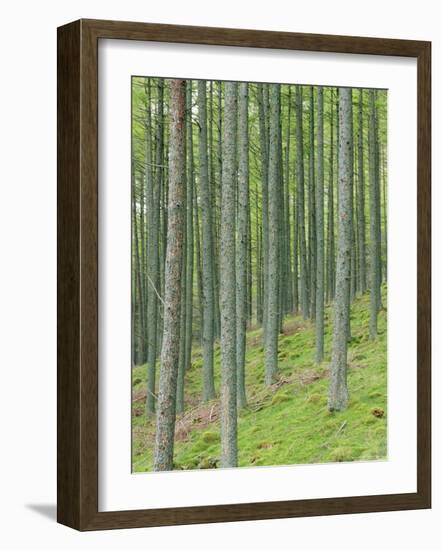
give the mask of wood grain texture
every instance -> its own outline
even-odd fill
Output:
[[[80,173],[80,23],[76,22],[58,31],[58,78],[57,83],[58,105],[57,130],[58,134],[57,169],[57,349],[57,513],[58,521],[74,527],[79,527],[80,487],[80,373],[80,345],[79,341],[80,321],[79,286],[80,278],[80,258],[79,254],[80,226],[80,191],[79,187]]]
[[[216,28],[211,28],[112,21],[80,20],[58,28],[58,207],[57,220],[58,242],[58,383],[58,422],[57,489],[59,522],[80,530],[89,530],[216,522],[428,508],[431,504],[431,258],[430,254],[431,238],[431,46],[429,42]],[[418,65],[418,162],[417,183],[418,235],[418,430],[417,493],[339,498],[110,512],[98,512],[98,121],[98,40],[102,38],[326,52],[416,57]]]
[[[417,475],[418,493],[422,495],[431,507],[431,43],[425,43],[418,58],[418,132],[417,155],[417,223],[418,227],[417,244],[417,366],[417,426],[418,470]]]
[[[102,38],[180,43],[280,49],[297,50],[321,52],[363,54],[417,57],[426,43],[421,41],[389,39],[366,37],[357,37],[253,30],[159,24],[113,21],[91,20],[82,20],[83,26],[95,36]]]

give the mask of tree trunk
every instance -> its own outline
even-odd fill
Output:
[[[179,347],[178,372],[177,379],[176,410],[176,415],[181,415],[184,411],[184,386],[185,372],[186,346],[185,342],[187,321],[186,316],[186,304],[185,300],[186,296],[186,281],[187,261],[186,257],[187,243],[187,237],[185,234],[183,241],[183,256],[181,270],[181,295],[180,318]],[[186,205],[183,203],[184,210],[186,210]]]
[[[249,199],[248,195],[249,177],[249,163],[248,156],[249,152],[248,119],[248,83],[240,83],[238,91],[238,124],[239,128],[238,159],[238,185],[237,218],[236,263],[236,321],[237,373],[237,396],[238,408],[246,406],[245,373],[246,326],[247,320],[247,276],[248,254],[248,219]]]
[[[144,359],[143,354],[145,346],[144,344],[145,328],[145,305],[143,292],[142,275],[142,267],[140,255],[139,232],[137,220],[138,217],[136,205],[136,187],[135,189],[136,177],[133,178],[132,201],[132,210],[134,230],[133,233],[134,263],[133,268],[136,275],[136,279],[138,295],[138,300],[134,303],[138,304],[137,310],[138,312],[138,325],[137,334],[138,338],[133,341],[137,341],[137,348],[133,350],[133,360],[135,364],[142,364]],[[133,330],[135,331],[136,326],[135,324]]]
[[[181,307],[179,364],[178,371],[177,386],[176,409],[176,414],[182,414],[185,409],[185,372],[190,364],[191,354],[192,314],[193,259],[193,228],[192,224],[193,202],[193,159],[192,120],[191,116],[192,102],[192,81],[186,81],[186,142],[185,151],[186,195],[184,204],[185,216],[185,228],[183,257],[181,273]]]
[[[213,138],[214,90],[213,81],[210,81],[209,90],[208,129],[208,153],[210,190],[212,206],[212,235],[213,243],[212,247],[213,251],[212,265],[213,271],[213,309],[214,313],[213,338],[214,341],[219,338],[219,283],[218,279],[219,265],[219,245],[219,235],[218,231],[219,227],[219,200],[218,200],[220,185],[220,178],[217,173],[219,165],[218,157],[215,160]]]
[[[316,265],[317,261],[316,256],[316,222],[315,195],[315,151],[314,128],[314,87],[310,85],[309,131],[309,149],[308,153],[309,163],[309,182],[308,193],[309,223],[308,227],[309,241],[309,266],[308,271],[309,275],[310,303],[309,305],[310,317],[314,321],[316,313]]]
[[[276,84],[270,84],[270,125],[269,132],[270,136],[268,189],[269,193],[268,210],[268,278],[267,319],[265,347],[265,381],[268,386],[275,381],[277,370],[278,335],[279,329],[278,316],[279,259],[278,226],[280,209],[279,205],[280,185],[281,187],[279,164],[280,160],[279,141],[280,97],[280,86]]]
[[[349,316],[350,270],[351,252],[351,188],[352,172],[353,174],[351,144],[351,110],[352,92],[350,88],[339,88],[339,123],[338,146],[338,190],[339,194],[338,211],[338,244],[336,274],[336,291],[334,311],[334,321],[328,407],[330,411],[346,409],[348,400],[347,377],[347,347]]]
[[[266,120],[266,107],[264,99],[264,90],[267,85],[263,84],[259,84],[257,89],[258,95],[259,127],[261,162],[261,182],[262,204],[262,252],[263,264],[262,268],[263,274],[263,321],[264,335],[266,330],[267,307],[268,289],[267,291],[268,277],[268,142]]]
[[[335,290],[335,237],[334,192],[334,137],[333,124],[334,118],[333,103],[333,89],[330,89],[330,135],[329,158],[328,196],[327,205],[328,205],[327,242],[327,302],[334,300]]]
[[[214,282],[215,286],[215,306],[214,310],[215,318],[215,335],[218,340],[220,337],[220,300],[219,295],[220,291],[219,270],[219,258],[220,248],[219,244],[220,236],[221,185],[222,179],[222,101],[223,95],[222,93],[223,85],[222,81],[218,81],[217,100],[217,137],[216,141],[217,149],[217,177],[218,185],[216,190],[211,190],[214,194],[215,211],[214,222],[215,229],[214,233],[217,237],[216,244],[214,248],[215,252],[214,264],[215,272]]]
[[[290,202],[290,158],[291,136],[291,86],[288,87],[287,108],[287,127],[285,159],[284,182],[284,221],[285,225],[284,236],[284,278],[285,294],[286,298],[284,304],[284,309],[285,313],[293,312],[293,292],[292,255],[291,231]]]
[[[358,249],[359,255],[359,272],[361,292],[364,293],[367,289],[366,264],[366,255],[365,200],[365,178],[364,155],[363,117],[363,90],[360,88],[359,93],[358,126],[358,235],[359,245]]]
[[[158,192],[156,178],[153,177],[152,168],[152,150],[151,135],[152,131],[151,108],[151,84],[149,79],[147,86],[148,90],[147,96],[145,133],[146,137],[145,142],[145,167],[146,189],[147,223],[147,290],[147,335],[148,339],[147,354],[147,364],[148,380],[146,406],[146,411],[147,415],[152,415],[155,411],[155,393],[156,371],[157,347],[157,316],[158,306],[157,302],[159,261],[158,242],[158,219],[155,210]]]
[[[378,226],[378,179],[376,171],[377,167],[376,156],[376,127],[375,104],[375,91],[371,88],[369,91],[369,174],[370,208],[370,339],[375,339],[377,335],[377,321],[379,305],[378,300],[378,295],[380,283],[379,261],[380,249]]]
[[[202,278],[201,255],[201,243],[200,228],[199,217],[198,194],[195,185],[194,202],[194,229],[195,251],[195,263],[197,284],[198,296],[198,304],[200,332],[199,337],[202,343],[201,327],[203,326],[203,291]]]
[[[186,206],[186,299],[186,319],[185,344],[185,370],[189,369],[191,362],[191,358],[193,327],[193,283],[194,261],[194,246],[193,223],[193,205],[194,171],[193,148],[192,104],[192,81],[187,81],[186,100],[186,129],[187,151]]]
[[[351,241],[350,264],[350,282],[349,305],[354,301],[356,291],[357,265],[356,258],[357,258],[355,245],[356,241],[355,236],[354,211],[354,161],[353,138],[353,110],[352,93],[351,91],[350,114],[350,154],[351,174],[350,185],[351,185],[350,194],[351,198],[350,203],[350,227]],[[347,335],[348,342],[352,340],[351,330],[350,315],[348,316]]]
[[[154,458],[154,471],[170,470],[173,468],[173,458],[176,400],[178,361],[178,345],[180,330],[181,285],[180,281],[183,250],[184,205],[185,189],[185,80],[171,80],[170,99],[171,106],[170,111],[169,176],[168,211],[168,228],[165,270],[164,317],[164,332],[162,341],[161,364],[157,410],[156,434]]]
[[[299,262],[298,255],[299,247],[298,214],[297,201],[296,197],[297,193],[296,188],[295,189],[293,199],[293,267],[293,313],[298,315],[299,309]]]
[[[297,200],[297,216],[299,244],[300,272],[300,297],[301,307],[304,319],[308,318],[309,312],[307,280],[307,269],[305,223],[304,175],[304,156],[303,133],[303,101],[302,86],[296,85],[296,118],[297,122],[296,129],[296,149],[297,153],[296,170]]]
[[[277,222],[278,248],[278,275],[279,281],[277,286],[278,292],[278,303],[277,307],[278,319],[278,331],[282,333],[285,308],[286,303],[285,298],[285,280],[284,275],[286,259],[285,252],[285,203],[283,163],[282,140],[281,117],[281,91],[279,91],[279,106],[277,132],[278,159],[277,164],[277,180],[279,184],[277,188],[278,210]],[[269,126],[269,134],[270,132],[270,124]]]
[[[323,115],[323,88],[319,86],[317,94],[317,118],[318,122],[317,129],[317,177],[315,191],[316,205],[316,240],[317,248],[316,299],[316,362],[319,363],[323,360],[324,352],[324,190],[324,183],[323,154],[324,150],[323,133],[324,124]]]
[[[382,147],[380,150],[381,155],[380,155],[381,177],[382,191],[383,217],[384,233],[383,237],[384,249],[385,260],[383,273],[385,282],[387,281],[388,273],[388,246],[387,207],[387,195],[386,174],[387,172],[385,164],[385,160],[386,156]]]
[[[202,211],[202,271],[203,293],[203,321],[202,334],[203,356],[203,401],[212,400],[215,395],[213,369],[214,318],[213,251],[212,220],[212,202],[208,170],[207,135],[206,80],[198,80],[198,117],[200,130],[199,139],[200,195]]]
[[[221,325],[221,397],[220,401],[221,413],[221,467],[237,467],[237,412],[236,347],[236,296],[233,290],[236,286],[235,259],[235,198],[236,176],[236,144],[237,122],[237,84],[233,82],[225,82],[225,107],[223,145],[223,160],[220,241],[220,303]]]
[[[382,261],[382,246],[381,223],[381,191],[380,168],[380,152],[379,129],[379,125],[377,101],[377,90],[375,90],[375,163],[376,185],[376,224],[377,230],[378,252],[378,275],[377,298],[378,313],[382,307],[381,296],[381,288],[383,268]]]
[[[258,205],[259,203],[258,198],[258,183],[256,183],[255,190],[255,234],[256,244],[256,321],[258,325],[263,323],[263,309],[262,266],[263,259],[262,256],[262,231],[259,214],[260,214]]]
[[[167,176],[164,159],[165,154],[164,107],[164,79],[159,77],[157,88],[158,92],[157,107],[156,154],[156,166],[155,184],[153,202],[153,225],[158,229],[154,232],[152,244],[154,259],[154,276],[153,283],[155,287],[154,293],[156,307],[154,311],[156,330],[157,335],[156,340],[155,361],[157,361],[157,350],[160,349],[160,339],[161,331],[159,330],[161,322],[160,315],[161,302],[159,296],[161,296],[160,279],[160,248],[161,218],[161,190],[164,186],[164,181]]]

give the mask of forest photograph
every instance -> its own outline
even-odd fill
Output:
[[[132,122],[131,195],[131,312],[132,355],[130,364],[132,387],[132,473],[145,472],[386,460],[388,456],[387,433],[387,336],[388,90],[293,84],[192,80],[136,76],[131,79]]]

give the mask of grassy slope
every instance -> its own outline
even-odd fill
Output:
[[[268,389],[264,385],[262,330],[249,331],[246,361],[248,408],[241,411],[238,422],[239,466],[276,465],[381,459],[386,458],[387,428],[386,416],[387,396],[387,345],[386,310],[379,313],[379,336],[376,342],[369,342],[369,294],[356,299],[351,311],[352,327],[352,340],[349,347],[349,370],[348,379],[350,398],[349,409],[340,413],[331,413],[327,411],[328,370],[331,342],[330,307],[326,307],[326,361],[320,365],[314,364],[314,326],[298,317],[288,317],[279,342],[279,361],[280,377],[278,383]],[[185,388],[187,401],[185,414],[177,420],[175,459],[176,468],[184,469],[216,467],[220,452],[218,406],[216,399],[207,405],[198,403],[201,392],[201,351],[194,349],[192,366],[186,374]],[[143,391],[146,370],[144,366],[133,369],[133,469],[138,472],[151,470],[154,435],[154,422],[144,420],[144,396]],[[215,354],[215,383],[218,390],[220,351],[217,347]],[[386,305],[386,288],[383,292],[383,304]]]

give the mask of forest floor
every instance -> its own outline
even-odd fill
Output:
[[[315,332],[314,325],[298,316],[287,317],[284,323],[284,330],[279,339],[279,374],[277,382],[267,388],[264,384],[264,357],[261,328],[247,332],[246,375],[247,407],[240,411],[238,421],[238,466],[281,465],[387,459],[387,311],[382,308],[378,320],[379,337],[374,341],[369,341],[369,322],[370,298],[369,293],[357,298],[351,308],[352,339],[349,345],[348,360],[349,407],[346,411],[330,413],[327,408],[328,378],[331,344],[331,318],[333,311],[331,306],[326,307],[325,361],[320,364],[315,364]],[[215,468],[219,465],[220,447],[219,405],[217,399],[207,403],[200,403],[202,350],[195,347],[192,356],[192,365],[185,374],[186,411],[176,421],[174,464],[175,469]],[[155,422],[145,418],[145,392],[146,365],[133,368],[132,442],[133,472],[143,472],[152,470]],[[220,350],[218,344],[215,349],[215,384],[218,393],[220,384]],[[382,302],[385,309],[387,302],[385,285],[382,289]]]

